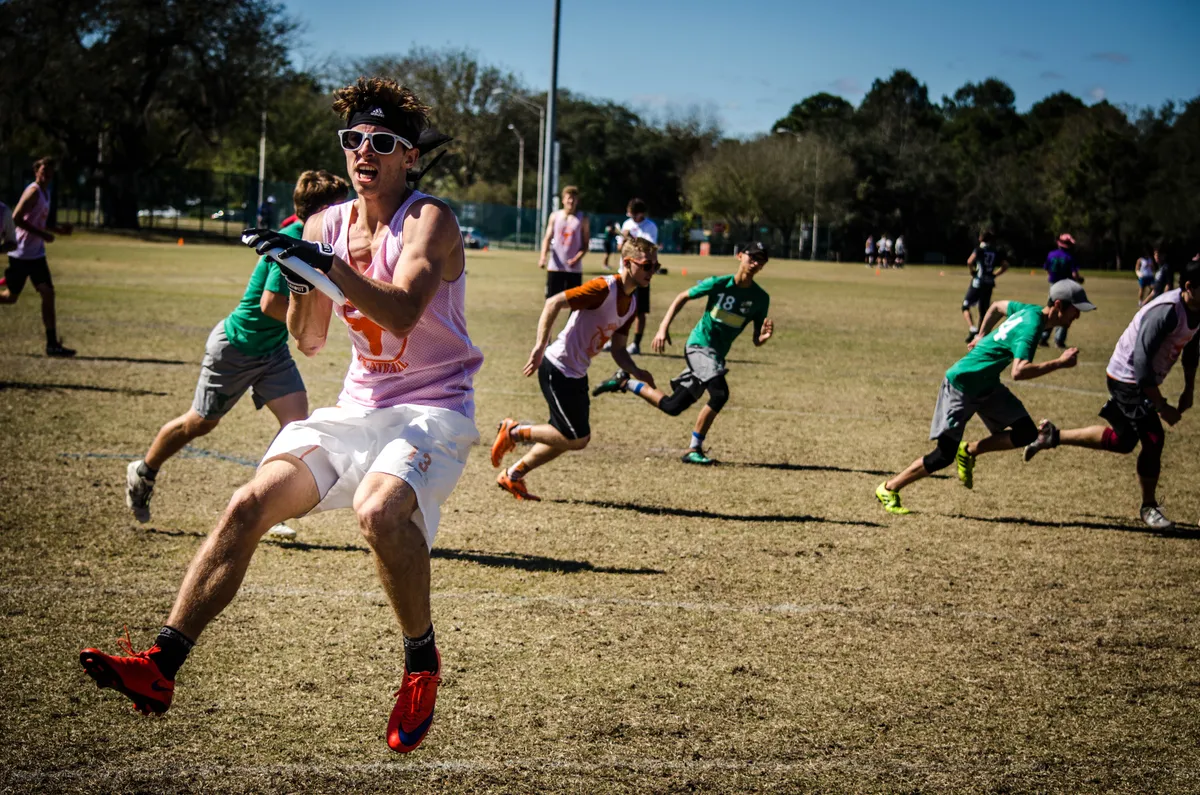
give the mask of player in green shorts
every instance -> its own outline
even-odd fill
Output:
[[[689,300],[707,297],[705,311],[687,339],[685,350],[686,369],[671,382],[672,393],[667,395],[646,382],[631,378],[623,369],[593,390],[593,396],[608,392],[632,392],[669,415],[677,416],[694,404],[706,390],[710,399],[697,417],[688,452],[681,459],[686,464],[712,464],[703,447],[706,436],[716,417],[729,398],[725,359],[732,344],[746,326],[753,323],[755,347],[765,344],[773,334],[773,323],[768,316],[769,294],[753,280],[768,261],[768,252],[761,243],[753,242],[737,255],[739,266],[735,274],[708,278],[676,296],[663,319],[652,343],[653,352],[662,353],[671,341],[669,331],[672,320]]]
[[[1078,350],[1072,347],[1053,360],[1039,364],[1032,363],[1042,332],[1053,327],[1067,328],[1084,311],[1095,310],[1079,283],[1068,279],[1051,284],[1047,306],[1042,307],[1007,300],[991,304],[966,355],[947,371],[940,390],[929,435],[938,445],[927,455],[914,461],[907,469],[876,487],[876,497],[888,513],[906,514],[910,511],[901,505],[899,490],[955,462],[958,476],[965,488],[972,488],[975,456],[985,453],[1023,447],[1037,439],[1038,429],[1020,401],[1000,380],[1001,373],[1010,365],[1013,380],[1033,379],[1076,364]],[[965,425],[977,413],[992,435],[975,442],[962,442]]]
[[[131,462],[127,468],[126,503],[138,522],[150,521],[149,505],[159,468],[189,442],[212,431],[247,391],[251,390],[256,409],[269,408],[282,426],[309,416],[305,386],[289,350],[286,320],[290,293],[279,267],[264,256],[254,269],[241,300],[233,312],[215,326],[209,336],[192,407],[160,428],[144,459]],[[326,171],[305,171],[299,178],[293,195],[298,220],[280,230],[283,234],[301,239],[305,219],[328,206],[345,200],[349,188],[345,180]],[[293,537],[295,532],[280,524],[270,530],[276,536]]]

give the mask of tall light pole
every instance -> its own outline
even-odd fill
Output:
[[[266,133],[267,113],[263,110],[261,118],[261,130],[259,150],[258,191],[257,199],[258,203],[255,210],[256,219],[263,205],[264,194],[265,163],[266,147]]]
[[[812,244],[810,258],[815,261],[817,257],[818,223],[818,212],[817,208],[819,192],[821,149],[820,141],[813,137],[815,153],[814,197],[813,216],[811,235]],[[777,127],[772,131],[776,134],[784,134],[791,135],[798,141],[802,140],[804,136],[781,127]]]
[[[542,203],[543,167],[543,158],[545,146],[545,108],[518,95],[508,92],[502,88],[496,88],[491,91],[492,96],[506,95],[510,99],[538,113],[539,117],[539,124],[536,204],[537,220],[535,226],[535,235],[540,239],[543,221],[542,214],[543,207]]]
[[[543,146],[544,160],[548,165],[552,163],[556,133],[556,104],[559,51],[559,27],[561,0],[554,0],[551,72],[549,89],[547,97],[546,130]],[[557,183],[557,173],[551,178],[544,178],[541,188],[542,206],[542,216],[552,206],[553,198],[551,192],[553,183]],[[539,218],[542,223],[545,221]]]
[[[524,147],[524,138],[513,124],[509,123],[506,127],[512,131],[517,138],[519,143],[519,160],[517,186],[517,206],[516,229],[516,241],[518,248],[521,243],[521,235],[523,200]]]

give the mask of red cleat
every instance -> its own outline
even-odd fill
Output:
[[[410,674],[405,670],[401,687],[396,693],[397,700],[390,715],[387,727],[387,741],[390,748],[398,753],[407,753],[413,751],[422,743],[432,723],[440,678],[441,657],[435,646],[438,663],[438,673],[420,672]]]
[[[528,492],[523,478],[519,479],[512,479],[505,470],[497,477],[497,485],[514,496],[518,500],[540,501],[541,498]]]
[[[498,426],[497,435],[491,449],[491,462],[493,467],[499,467],[505,455],[516,447],[516,443],[511,439],[510,430],[518,425],[517,421],[511,418],[505,418]]]
[[[112,688],[132,699],[135,709],[145,715],[166,713],[173,697],[174,681],[166,679],[155,662],[149,655],[160,650],[155,646],[141,652],[134,652],[127,628],[125,638],[118,639],[118,644],[127,655],[118,656],[108,655],[94,648],[88,648],[80,651],[80,661],[88,675],[92,677],[100,688]]]

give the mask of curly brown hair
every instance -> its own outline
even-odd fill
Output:
[[[620,254],[622,258],[633,258],[636,254],[640,253],[652,261],[657,259],[658,246],[649,240],[644,238],[633,236],[629,236],[624,241],[621,247]]]
[[[373,106],[383,106],[396,113],[415,135],[428,127],[431,108],[423,104],[410,89],[389,78],[377,77],[368,78],[360,76],[355,82],[334,92],[333,110],[343,118],[348,118],[357,111],[364,111]]]
[[[297,217],[303,221],[325,207],[343,202],[348,197],[349,187],[347,181],[325,170],[307,170],[299,176],[293,194],[293,202]]]

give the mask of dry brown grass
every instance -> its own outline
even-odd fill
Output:
[[[50,247],[64,335],[82,354],[75,362],[43,359],[35,294],[0,312],[0,410],[5,420],[0,481],[0,789],[15,791],[408,791],[449,792],[1200,790],[1196,494],[1200,439],[1194,415],[1169,432],[1162,494],[1168,513],[1193,529],[1168,539],[1139,528],[1132,459],[1063,449],[1023,466],[1017,452],[980,459],[973,493],[949,479],[929,480],[905,492],[913,516],[887,517],[871,496],[877,482],[928,449],[927,428],[941,373],[961,354],[963,273],[921,269],[875,276],[863,267],[771,262],[761,278],[771,295],[778,338],[759,350],[743,338],[731,353],[733,399],[709,438],[722,467],[687,468],[677,462],[694,416],[668,419],[629,396],[607,395],[593,402],[594,444],[530,476],[543,504],[518,503],[496,488],[485,450],[476,451],[444,515],[434,563],[434,613],[446,669],[436,722],[425,747],[405,758],[388,751],[382,733],[401,666],[400,637],[350,513],[300,519],[297,543],[263,542],[238,599],[205,635],[180,675],[175,703],[164,719],[144,719],[83,675],[76,654],[86,644],[112,649],[124,623],[145,644],[164,618],[186,564],[249,466],[213,457],[180,457],[163,468],[150,526],[135,525],[122,503],[123,462],[142,453],[160,424],[189,406],[206,333],[238,298],[253,259],[237,247],[147,244],[81,234]],[[520,376],[540,306],[541,275],[528,257],[492,252],[470,256],[469,328],[488,358],[477,381],[478,424],[486,438],[503,415],[542,420],[546,412],[536,383]],[[1101,308],[1071,330],[1082,351],[1080,366],[1016,388],[1033,413],[1069,426],[1092,422],[1104,396],[1103,364],[1133,308],[1134,281],[1094,278],[1086,286]],[[255,461],[276,430],[246,399],[198,448]],[[347,345],[340,342],[301,366],[315,407],[334,400],[347,362]],[[656,279],[654,322],[675,292],[733,262],[665,257],[671,275]],[[996,296],[1040,301],[1044,282],[1025,273],[1003,276]],[[679,370],[679,351],[647,362],[660,378]],[[677,323],[680,343],[696,310]]]

